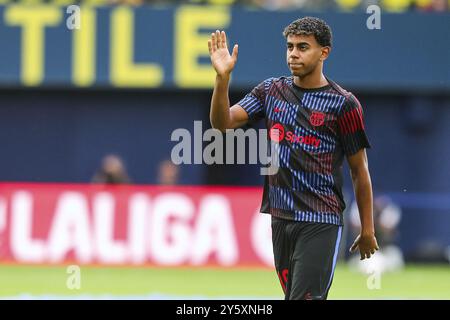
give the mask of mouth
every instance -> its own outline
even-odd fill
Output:
[[[289,66],[295,68],[303,67],[303,63],[289,63]]]

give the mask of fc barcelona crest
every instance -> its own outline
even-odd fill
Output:
[[[321,112],[313,111],[310,117],[310,123],[314,126],[320,126],[324,124],[325,118],[325,114]]]

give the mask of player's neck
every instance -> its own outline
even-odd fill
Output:
[[[320,88],[325,86],[328,85],[328,82],[321,70],[318,70],[318,72],[314,72],[307,75],[303,77],[295,76],[294,77],[294,84],[302,88],[307,89],[311,89]]]

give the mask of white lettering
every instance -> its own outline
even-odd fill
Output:
[[[226,197],[219,195],[209,195],[204,198],[200,205],[199,212],[193,245],[192,260],[190,261],[194,264],[199,265],[207,262],[210,255],[216,253],[217,259],[221,265],[232,265],[236,263],[238,259],[238,249],[231,209],[228,201]]]
[[[76,259],[82,263],[87,263],[92,261],[93,255],[92,240],[89,219],[89,213],[87,200],[83,194],[75,192],[66,192],[61,195],[57,204],[55,214],[49,235],[48,246],[48,257],[50,262],[59,262],[63,261],[66,255],[70,250],[74,250]]]

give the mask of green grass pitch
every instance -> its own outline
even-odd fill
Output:
[[[66,298],[119,298],[152,299],[282,299],[282,291],[275,273],[272,269],[244,268],[203,268],[106,267],[81,266],[80,289],[68,289],[67,280],[70,275],[66,273],[66,266],[0,265],[0,298],[23,298],[27,299],[42,298],[55,299]],[[345,264],[339,264],[336,270],[333,284],[329,294],[329,299],[450,299],[450,265],[409,265],[401,272],[382,274],[380,288],[371,290],[367,288],[368,275],[351,272]]]

